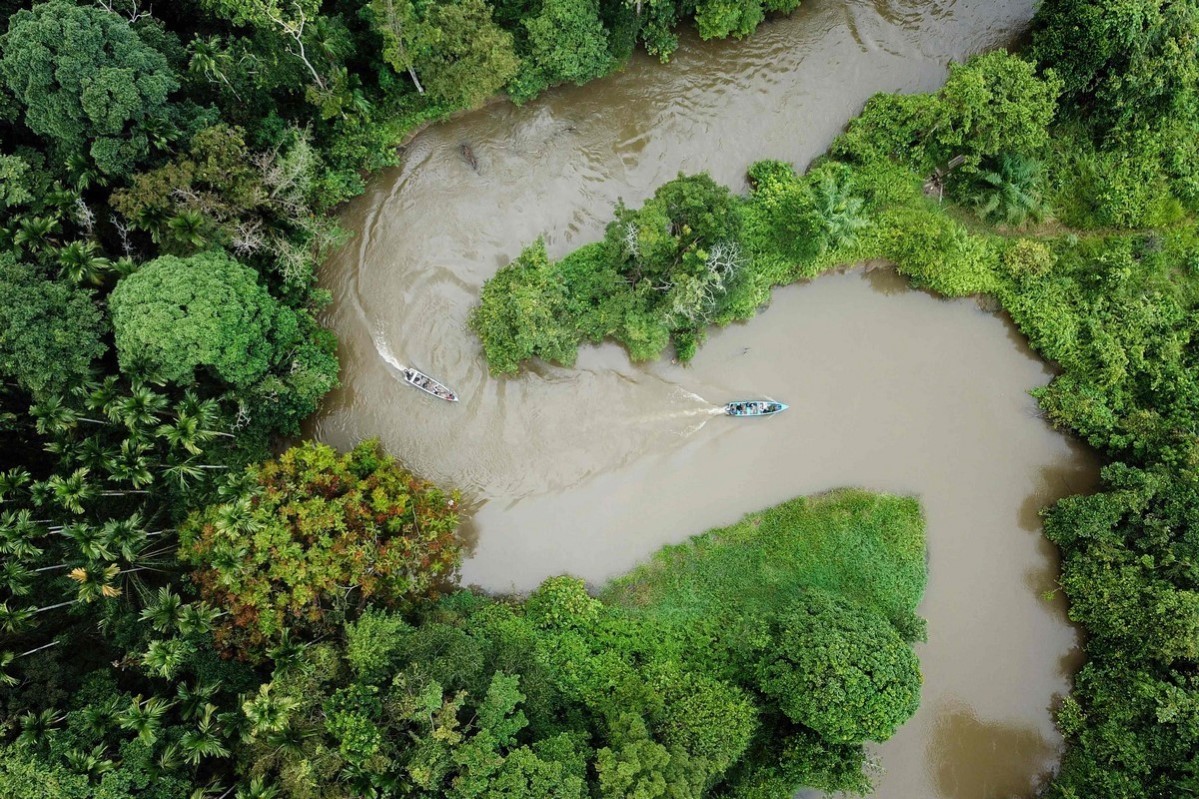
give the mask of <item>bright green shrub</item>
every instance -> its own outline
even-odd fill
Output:
[[[858,164],[867,164],[883,161],[894,161],[921,174],[926,174],[938,165],[943,154],[936,142],[930,139],[931,132],[947,124],[945,108],[935,94],[877,94],[868,101],[861,114],[850,122],[845,132],[833,142],[827,154],[832,157]]]
[[[414,629],[399,617],[375,608],[367,608],[359,618],[345,627],[346,646],[345,655],[347,663],[359,678],[368,682],[377,682],[390,673],[399,657],[403,644]]]
[[[761,0],[701,0],[696,4],[695,21],[701,37],[705,40],[733,36],[740,38],[750,35],[765,18],[765,12]]]
[[[745,753],[758,726],[758,709],[746,692],[733,685],[698,673],[672,671],[657,678],[656,682],[665,702],[654,728],[667,748],[679,748],[704,761],[712,773],[721,774]]]
[[[599,0],[543,0],[540,12],[523,23],[528,33],[529,58],[547,85],[569,82],[581,85],[610,71],[614,65],[608,49],[607,33],[600,18]]]
[[[1077,228],[1141,228],[1172,225],[1182,219],[1184,212],[1181,201],[1173,194],[1171,179],[1161,161],[1171,149],[1148,131],[1129,135],[1129,140],[1114,148],[1099,148],[1081,134],[1065,138],[1059,143],[1051,171],[1054,176],[1053,204],[1063,222]]]
[[[588,595],[581,579],[565,576],[548,578],[525,602],[525,615],[535,626],[556,629],[565,629],[573,627],[587,627],[597,620],[602,604]]]
[[[949,80],[936,96],[943,106],[946,124],[939,127],[934,134],[942,159],[958,154],[966,157],[967,166],[1006,154],[1010,156],[1031,156],[1042,150],[1049,143],[1049,127],[1056,109],[1056,99],[1061,90],[1061,83],[1052,73],[1037,77],[1033,63],[1000,49],[972,58],[962,65],[951,65]]]
[[[1021,238],[1007,244],[1000,256],[1000,263],[1008,274],[1016,278],[1038,277],[1051,271],[1057,260],[1051,248],[1040,240]]]
[[[930,207],[895,208],[883,213],[878,223],[880,229],[878,243],[881,255],[894,262],[901,273],[910,278],[916,285],[929,288],[947,297],[994,292],[998,286],[996,275],[999,259],[996,246],[987,238],[970,234],[959,224],[940,211]]]

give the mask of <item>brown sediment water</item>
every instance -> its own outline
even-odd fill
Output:
[[[892,740],[875,749],[877,797],[967,799],[1029,795],[1054,767],[1061,749],[1050,711],[1078,662],[1078,639],[1059,598],[1046,599],[1058,572],[1054,550],[1040,535],[1038,511],[1056,498],[1090,488],[1098,466],[1089,451],[1049,429],[1026,392],[1052,376],[1007,321],[967,300],[947,301],[909,290],[890,270],[854,270],[778,290],[768,310],[750,322],[715,332],[690,367],[664,361],[634,366],[616,346],[585,347],[574,369],[537,364],[517,378],[492,380],[465,322],[484,281],[540,234],[555,257],[599,237],[618,197],[637,204],[679,171],[704,171],[740,190],[748,162],[769,156],[804,164],[819,153],[873,92],[931,90],[944,80],[946,62],[1011,41],[1032,14],[1033,2],[814,0],[788,19],[771,22],[745,42],[701,43],[689,35],[669,66],[638,56],[623,73],[584,87],[558,90],[521,108],[500,104],[429,129],[408,144],[404,165],[377,178],[340,220],[356,236],[326,263],[320,279],[336,298],[325,318],[340,337],[344,387],[329,398],[310,432],[343,448],[372,435],[421,474],[464,490],[474,511],[466,526],[472,545],[463,580],[498,591],[529,590],[547,576],[568,572],[598,584],[667,544],[794,496],[847,485],[917,495],[927,515],[930,573],[921,613],[929,619],[929,643],[918,646],[925,680],[921,710]],[[720,402],[765,396],[788,402],[793,409],[772,419],[736,420],[713,414]],[[395,363],[416,366],[455,388],[462,401],[450,406],[398,381]],[[465,143],[478,161],[477,172],[462,157]]]

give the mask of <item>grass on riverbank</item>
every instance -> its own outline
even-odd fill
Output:
[[[817,588],[845,596],[895,622],[909,624],[924,591],[926,579],[924,521],[916,499],[849,489],[812,497],[801,497],[747,516],[729,527],[717,528],[656,552],[649,562],[612,581],[601,594],[603,600],[652,615],[671,625],[685,625],[702,618],[720,626],[737,619],[761,617],[794,601],[806,589]]]

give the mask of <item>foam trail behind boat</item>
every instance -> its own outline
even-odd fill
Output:
[[[403,372],[407,367],[400,362],[391,351],[381,335],[376,333],[372,337],[375,348],[380,357],[387,363],[399,372]]]

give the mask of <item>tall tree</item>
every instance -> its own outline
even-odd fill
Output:
[[[1045,0],[1034,19],[1030,55],[1045,68],[1051,68],[1063,81],[1065,94],[1073,104],[1101,126],[1113,130],[1125,125],[1150,126],[1179,112],[1193,113],[1199,76],[1199,5],[1171,0]]]
[[[264,376],[276,358],[275,329],[296,326],[287,319],[294,314],[274,300],[258,282],[256,273],[218,250],[186,258],[166,255],[148,263],[142,269],[120,281],[109,299],[118,355],[124,371],[135,373],[142,370],[181,384],[195,381],[197,367],[209,368],[222,381],[237,387],[247,387]]]
[[[373,25],[383,39],[383,58],[397,71],[406,71],[418,92],[424,94],[425,90],[415,69],[416,60],[434,40],[433,30],[421,19],[412,0],[372,0],[371,6]]]
[[[416,67],[425,77],[425,87],[434,99],[460,106],[473,106],[500,91],[517,72],[520,60],[515,51],[513,36],[493,22],[490,7],[485,0],[453,0],[429,5],[423,9],[423,18],[430,27],[436,44],[424,49],[417,58]]]
[[[22,106],[24,123],[35,133],[50,141],[65,158],[88,157],[101,173],[123,176],[150,152],[150,130],[167,115],[169,94],[179,85],[164,56],[141,40],[123,17],[102,8],[77,5],[66,0],[50,0],[12,15],[7,33],[0,37],[0,78]]]
[[[777,636],[759,666],[759,686],[764,693],[778,701],[780,709],[791,719],[817,731],[831,742],[885,741],[918,708],[921,679],[918,658],[892,625],[876,611],[857,605],[846,598],[817,589],[808,589],[794,607],[779,616]]]
[[[546,82],[550,84],[569,82],[580,84],[606,73],[613,65],[608,49],[607,33],[601,20],[598,0],[544,0],[540,13],[523,22],[528,31],[530,55],[536,68],[542,73]]]

